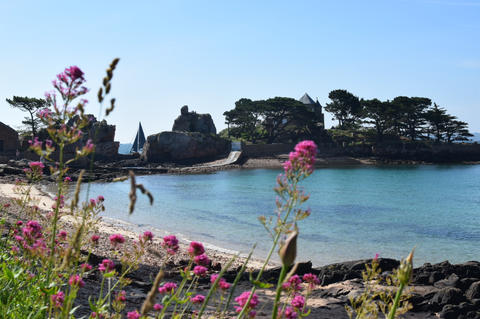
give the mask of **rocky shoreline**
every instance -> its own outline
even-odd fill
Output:
[[[472,261],[454,265],[446,261],[438,264],[425,264],[414,269],[410,289],[412,309],[404,318],[480,318],[480,262]],[[362,272],[371,260],[356,260],[319,267],[314,267],[311,262],[300,263],[296,274],[315,273],[321,280],[321,285],[314,291],[309,299],[309,305],[312,309],[311,318],[349,318],[344,308],[349,302],[349,298],[360,294],[365,287],[362,279]],[[140,268],[128,275],[133,283],[126,287],[127,301],[126,311],[139,309],[165,256],[160,245],[161,234],[157,233],[154,242],[142,258]],[[111,221],[102,221],[99,226],[100,243],[90,257],[90,264],[98,264],[104,258],[114,258],[113,251],[107,238],[114,233],[122,233],[128,240],[135,240],[139,234],[119,222]],[[85,278],[86,284],[80,291],[78,301],[78,315],[88,315],[88,296],[97,293],[101,278],[99,274],[94,273]],[[186,251],[187,242],[182,242],[181,247],[182,252],[166,264],[166,280],[179,282],[181,280],[180,271],[188,262]],[[209,274],[221,270],[232,255],[225,252],[207,249],[207,253],[213,261],[209,269]],[[383,276],[388,274],[399,265],[399,261],[381,257],[379,261]],[[270,289],[261,289],[259,293],[261,302],[268,310],[272,302],[274,291]],[[279,267],[272,264],[264,274],[264,280],[274,283],[280,271]],[[11,224],[23,218],[17,209],[11,209],[8,216],[2,216]],[[232,283],[240,266],[239,261],[227,271],[225,278]],[[245,274],[238,288],[239,293],[249,288],[248,274]],[[262,260],[253,260],[249,265],[250,272],[256,273],[260,267]],[[13,206],[11,199],[5,191],[0,199],[0,205],[9,203]],[[41,206],[47,207],[53,203],[50,198],[40,195]],[[199,290],[205,292],[209,289],[208,280],[200,282]],[[68,231],[72,224],[66,218],[62,223],[62,228]],[[259,318],[269,317],[266,310],[258,313]]]
[[[75,182],[81,169],[86,168],[86,173],[84,176],[84,182],[90,182],[94,181],[109,182],[116,178],[124,176],[131,170],[137,175],[174,174],[206,174],[224,170],[239,169],[283,169],[282,165],[288,158],[288,154],[281,154],[265,157],[241,158],[233,164],[219,165],[222,159],[218,159],[213,161],[200,163],[186,163],[182,164],[174,163],[151,164],[136,158],[121,159],[117,161],[105,162],[95,162],[92,166],[72,167],[69,172],[69,175]],[[328,157],[317,157],[315,164],[316,168],[339,168],[365,166],[430,165],[436,163],[408,160],[389,160],[369,157],[330,156]],[[6,163],[0,164],[0,182],[13,182],[17,179],[22,179],[25,175],[23,169],[28,167],[29,160],[24,159],[20,160],[11,160]],[[44,172],[45,176],[45,183],[51,183],[56,181],[49,174],[47,167]],[[480,162],[461,162],[454,164],[465,165],[475,165],[480,164]]]

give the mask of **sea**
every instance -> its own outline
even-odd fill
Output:
[[[471,260],[480,260],[480,165],[416,165],[412,166],[367,166],[347,168],[320,168],[300,184],[304,191],[311,196],[302,208],[311,208],[311,215],[298,223],[299,232],[297,261],[312,261],[315,266],[319,266],[344,261],[371,258],[378,254],[382,257],[400,259],[406,257],[415,246],[415,264],[418,266],[426,262],[435,263],[448,260],[452,263],[459,263]],[[280,170],[264,169],[240,169],[221,171],[209,174],[181,175],[154,175],[137,177],[137,182],[142,184],[154,195],[154,204],[150,205],[147,198],[139,193],[134,214],[128,214],[130,181],[111,183],[92,182],[89,187],[83,186],[82,195],[86,198],[104,195],[106,211],[102,214],[106,219],[122,221],[135,226],[140,230],[151,230],[159,236],[174,234],[183,239],[202,241],[208,246],[246,254],[256,244],[255,256],[261,258],[269,250],[272,241],[268,233],[258,219],[259,215],[276,216],[275,194],[274,189]]]

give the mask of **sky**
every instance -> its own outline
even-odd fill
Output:
[[[44,92],[52,90],[51,81],[68,66],[76,65],[84,71],[89,89],[87,113],[99,114],[96,93],[110,61],[117,56],[121,59],[114,76],[111,94],[117,101],[115,111],[106,120],[116,126],[116,140],[125,143],[133,142],[140,120],[147,136],[170,129],[184,104],[198,113],[210,113],[218,131],[226,127],[223,112],[232,109],[239,98],[262,99],[278,96],[299,98],[306,92],[323,105],[329,101],[328,92],[337,89],[345,89],[362,98],[392,99],[398,95],[428,97],[452,114],[469,123],[471,132],[480,132],[480,0],[314,1],[299,0],[291,1],[214,1],[14,1],[0,0],[0,121],[18,129],[25,114],[8,106],[5,99],[15,96],[44,97]],[[335,124],[326,113],[326,127]]]

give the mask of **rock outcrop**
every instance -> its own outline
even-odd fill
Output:
[[[175,119],[172,129],[172,131],[187,132],[197,132],[205,134],[216,134],[216,128],[210,114],[198,114],[195,112],[189,112],[187,104],[181,108],[181,115]]]
[[[212,159],[223,154],[227,154],[230,150],[230,142],[214,135],[209,135],[196,132],[167,132],[169,131],[148,136],[147,140],[144,147],[142,158],[149,162],[171,162],[192,161],[192,162]]]

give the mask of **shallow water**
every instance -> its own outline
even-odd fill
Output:
[[[316,265],[372,257],[377,253],[384,257],[401,258],[407,255],[412,247],[416,246],[415,260],[417,265],[426,262],[439,262],[447,259],[454,263],[480,259],[480,166],[457,165],[453,166],[414,166],[339,168],[319,169],[303,183],[304,188],[311,196],[306,206],[311,208],[311,216],[299,223],[300,232],[298,256],[300,260],[311,260]],[[257,256],[262,256],[269,247],[269,236],[256,218],[262,214],[269,215],[274,213],[275,194],[273,190],[278,170],[255,169],[222,171],[213,174],[195,175],[161,175],[137,177],[137,181],[151,191],[155,198],[154,206],[150,206],[146,197],[140,195],[133,216],[128,216],[128,202],[129,182],[111,183],[92,183],[90,189],[90,198],[100,194],[105,196],[106,216],[131,222],[146,228],[164,229],[188,239],[199,240],[221,247],[247,252],[250,246],[258,242]]]

